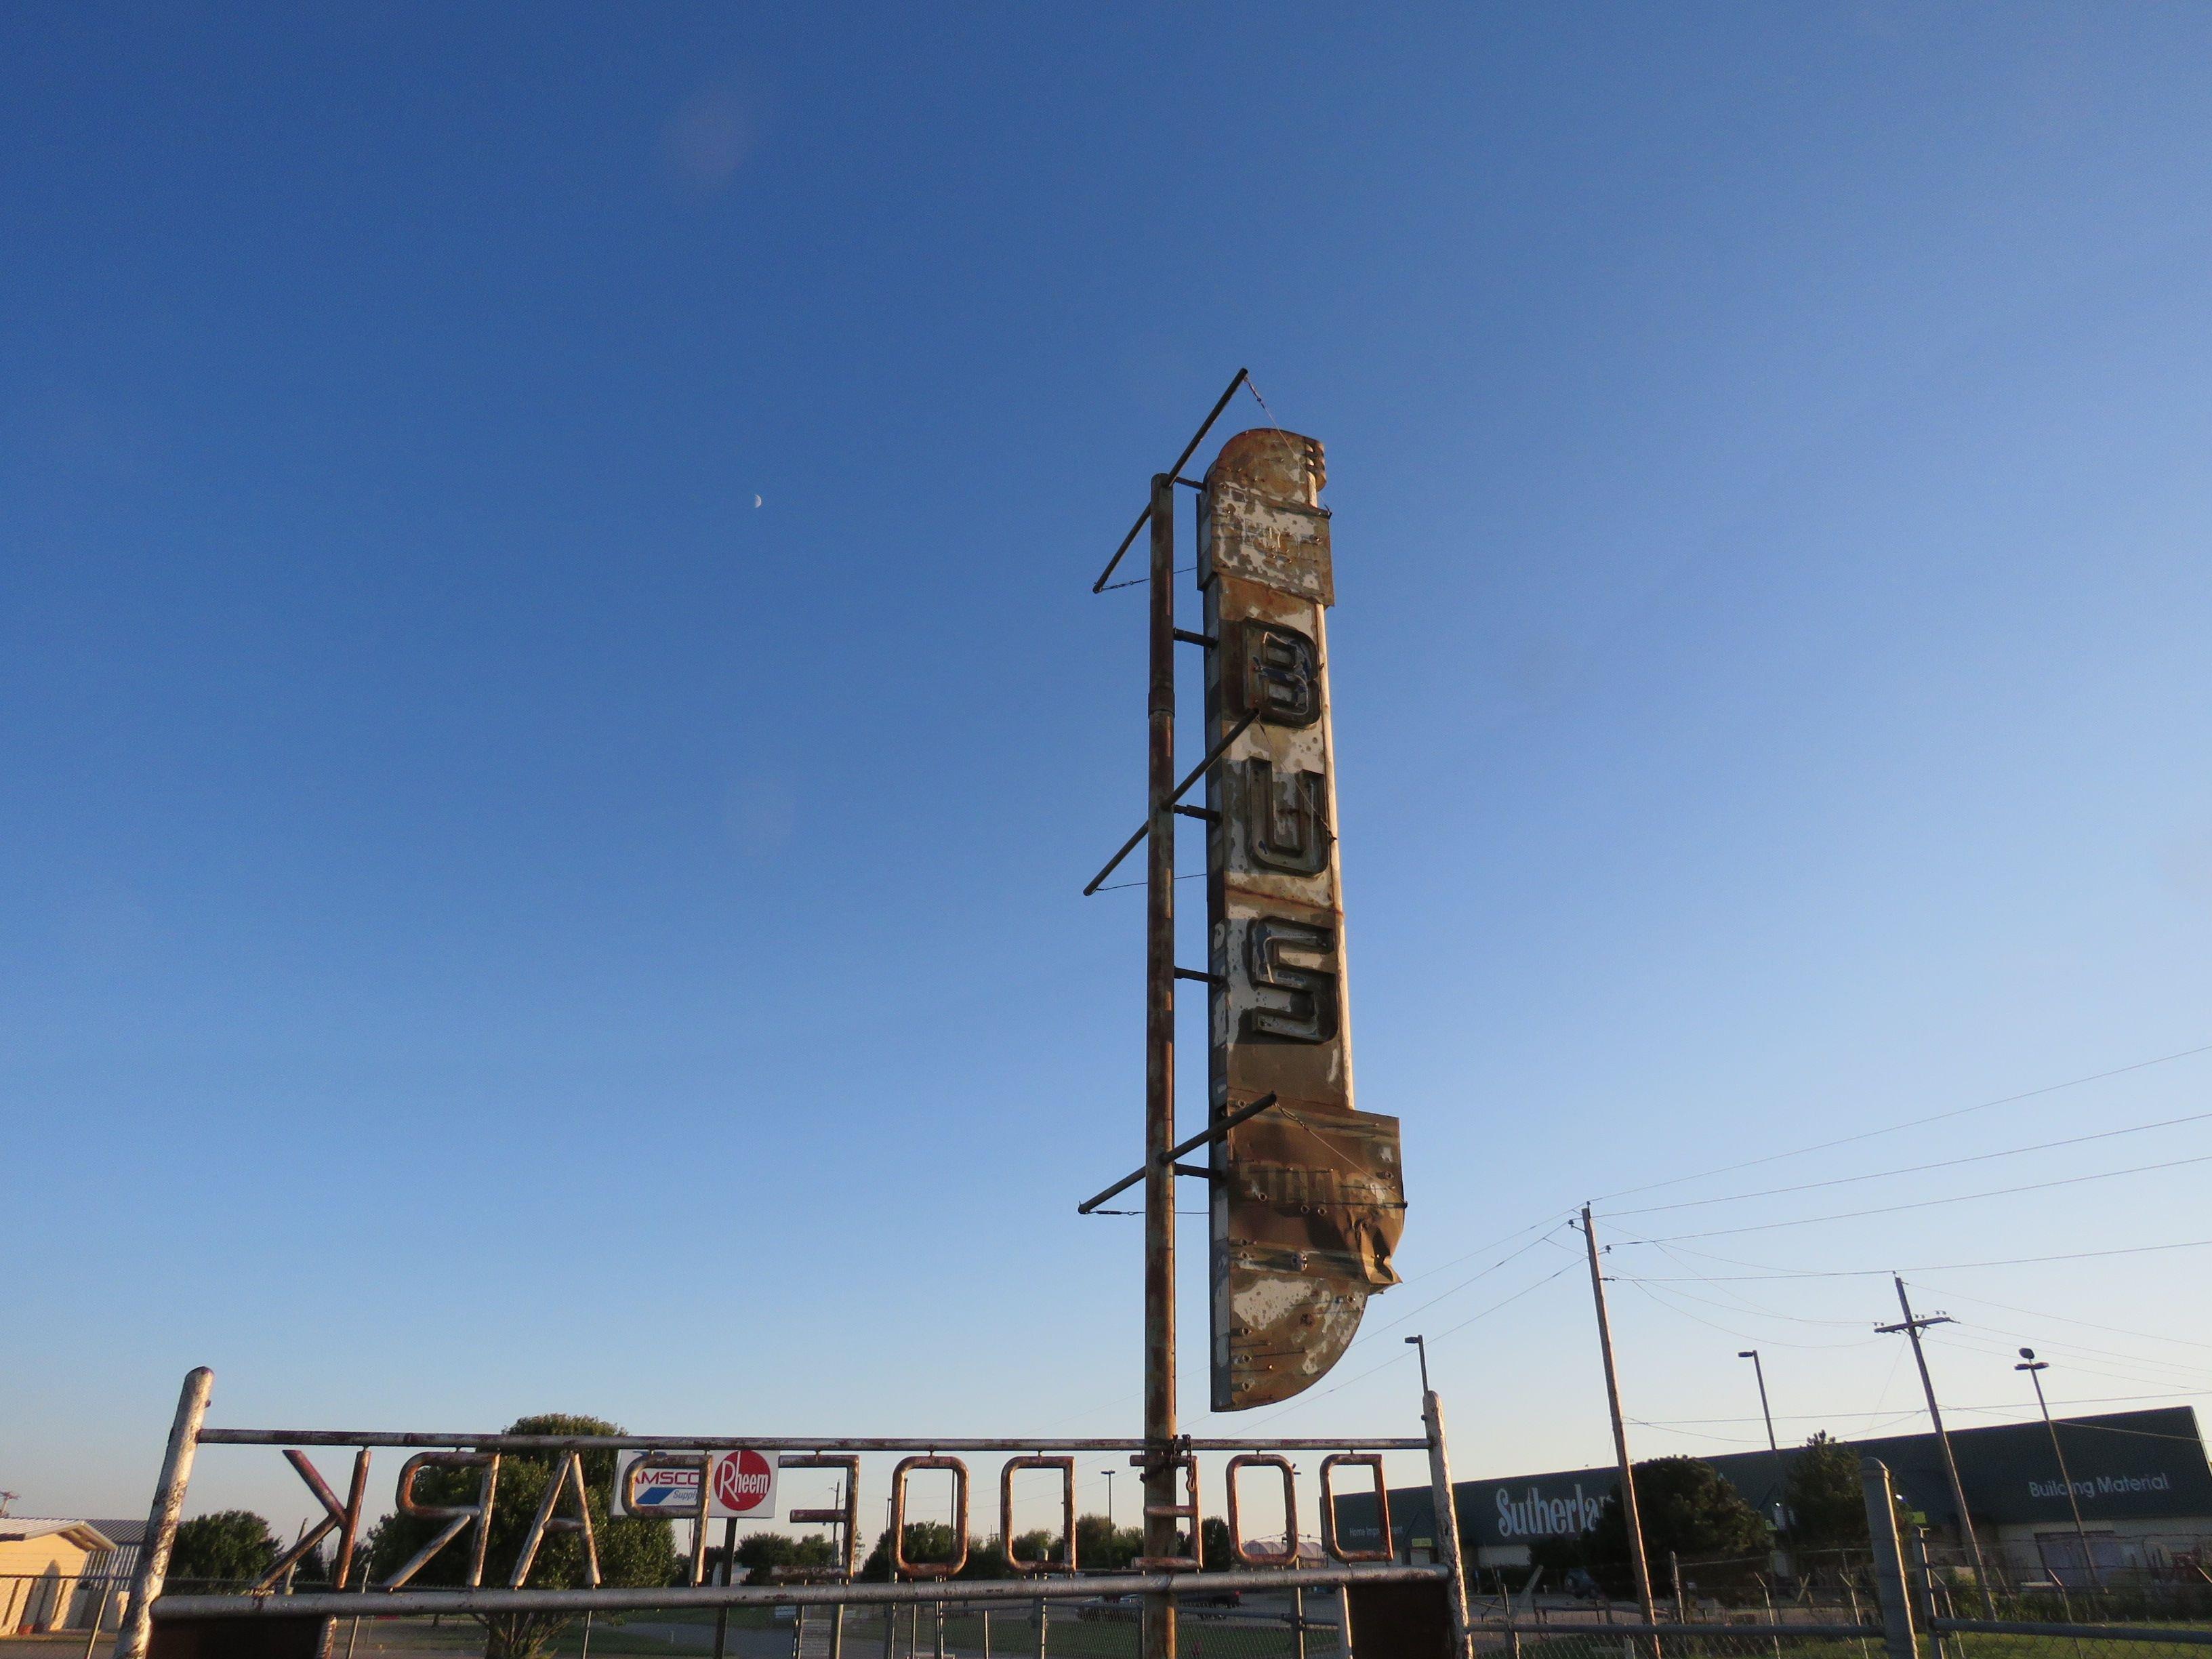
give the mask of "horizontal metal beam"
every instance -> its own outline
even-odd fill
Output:
[[[1248,377],[1248,370],[1241,367],[1218,400],[1173,465],[1166,471],[1179,482],[1188,482],[1178,477],[1182,468]],[[1094,594],[1103,590],[1130,545],[1149,521],[1151,508],[1149,501],[1094,585]]]
[[[263,1615],[271,1617],[385,1617],[422,1614],[682,1610],[750,1606],[896,1605],[950,1602],[1027,1602],[1146,1594],[1188,1594],[1327,1588],[1355,1583],[1421,1582],[1446,1577],[1443,1566],[1394,1565],[1186,1573],[1127,1573],[1055,1575],[1018,1579],[827,1584],[659,1586],[586,1589],[464,1588],[434,1590],[312,1592],[284,1595],[164,1595],[153,1607],[156,1622]]]
[[[1256,720],[1261,712],[1256,707],[1231,728],[1172,792],[1163,805],[1170,808],[1212,767],[1232,744]],[[1091,896],[1129,854],[1146,837],[1150,826],[1149,819],[1133,833],[1083,890],[1084,896]]]
[[[334,1447],[517,1451],[615,1450],[708,1451],[751,1449],[764,1451],[923,1453],[1093,1451],[1142,1451],[1147,1443],[1140,1437],[836,1437],[615,1435],[576,1437],[488,1432],[438,1432],[283,1429],[210,1429],[200,1431],[198,1443],[301,1448]],[[1199,1451],[1278,1450],[1421,1450],[1428,1444],[1425,1438],[1307,1437],[1291,1438],[1255,1437],[1194,1439],[1184,1443]]]
[[[1278,1095],[1273,1091],[1225,1115],[1219,1123],[1170,1148],[1164,1159],[1171,1165],[1174,1160],[1198,1147],[1224,1137],[1232,1128],[1277,1103]],[[1141,1168],[1079,1206],[1078,1214],[1086,1214],[1142,1179],[1145,1172]],[[1425,1448],[1428,1443],[1425,1440],[1416,1443]]]
[[[1882,1627],[1877,1624],[1773,1622],[1650,1623],[1637,1621],[1603,1622],[1600,1620],[1561,1619],[1548,1609],[1541,1626],[1526,1619],[1502,1621],[1483,1619],[1474,1624],[1479,1630],[1493,1631],[1509,1624],[1522,1632],[1551,1639],[1564,1632],[1597,1634],[1607,1641],[1641,1637],[1719,1637],[1751,1642],[1782,1637],[1828,1640],[1879,1639]]]
[[[1978,1620],[1937,1618],[1928,1621],[1929,1630],[1938,1634],[1977,1634],[2072,1638],[2096,1641],[2114,1640],[2212,1646],[2212,1629],[2160,1627],[2124,1625]]]

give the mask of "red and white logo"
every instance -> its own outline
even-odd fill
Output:
[[[713,1478],[713,1504],[715,1512],[727,1516],[771,1513],[775,1483],[773,1468],[761,1453],[749,1449],[721,1455],[715,1462]]]

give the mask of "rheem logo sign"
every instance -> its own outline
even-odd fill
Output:
[[[762,1453],[748,1449],[718,1455],[713,1468],[711,1515],[722,1517],[770,1517],[774,1512],[775,1468]]]

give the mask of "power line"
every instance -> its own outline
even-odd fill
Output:
[[[1961,1194],[1826,1215],[1806,1217],[1636,1242],[1658,1244],[1769,1231],[1869,1216],[1887,1214],[2081,1184],[2154,1170],[2179,1168],[2212,1161],[2212,1152],[2190,1158],[1978,1193]]]
[[[2211,1111],[2164,1121],[1988,1152],[1965,1156],[1878,1172],[1832,1178],[1784,1187],[1638,1208],[1610,1212],[1614,1216],[1641,1215],[1803,1192],[1819,1188],[1875,1181],[2075,1146],[2212,1119]]]
[[[1360,1332],[1362,1340],[1391,1329],[1462,1291],[1549,1239],[1565,1223],[1554,1224],[1552,1231],[1538,1237],[1466,1279],[1388,1322]]]
[[[1582,1265],[1579,1257],[1529,1285],[1427,1339],[1432,1345],[1519,1300]],[[1394,1350],[1390,1358],[1328,1389],[1306,1395],[1279,1407],[1260,1421],[1262,1425],[1304,1407],[1403,1361],[1407,1357],[1401,1350]]]
[[[1951,1297],[2041,1319],[2047,1319],[2114,1334],[2200,1348],[2212,1349],[2211,1343],[2111,1326],[2003,1303],[1951,1290],[1946,1293]],[[1933,1271],[1924,1268],[1915,1271]]]
[[[1755,1302],[1749,1297],[1729,1288],[1717,1275],[1698,1274],[1698,1281],[1720,1291],[1744,1309],[1758,1316],[1810,1324],[1857,1328],[1863,1325],[1863,1321],[1823,1320],[1807,1316],[1787,1314]],[[1685,1259],[1686,1255],[1702,1253],[1678,1251],[1669,1246],[1657,1245],[1662,1254],[1694,1274],[1698,1272],[1693,1263]],[[1697,1298],[1690,1292],[1678,1292]]]
[[[1538,1228],[1554,1232],[1566,1221],[1567,1216],[1562,1212],[1532,1223],[1419,1273],[1408,1276],[1401,1282],[1407,1284],[1417,1282],[1475,1258],[1500,1245],[1510,1243]]]
[[[1691,1174],[1621,1189],[1600,1196],[1595,1202],[1665,1188],[1823,1151],[2027,1100],[2212,1052],[2212,1042],[2185,1050],[2106,1070],[2040,1088],[2006,1096],[1786,1152],[1769,1154]]]
[[[1828,1343],[1805,1342],[1745,1333],[1708,1319],[1687,1310],[1676,1307],[1641,1281],[1629,1280],[1642,1293],[1668,1310],[1738,1340],[1797,1349],[1828,1349],[1866,1346],[1873,1338]]]
[[[1900,1268],[1824,1270],[1779,1268],[1697,1251],[1689,1253],[1741,1266],[1760,1267],[1766,1271],[1750,1274],[1711,1275],[1687,1281],[1647,1275],[1642,1282],[1658,1283],[1690,1282],[1716,1283],[1786,1279],[1869,1277],[1889,1278],[1893,1271],[1921,1273],[1974,1270],[1980,1268],[2042,1264],[2199,1248],[2212,1248],[2211,1239],[1957,1263],[1905,1265]],[[1627,1239],[1617,1243],[1659,1246],[1669,1241]]]
[[[1837,1411],[1820,1413],[1775,1413],[1776,1421],[1815,1422],[1880,1418],[1917,1419],[1925,1415],[1919,1407],[1903,1412],[1881,1407],[1868,1411]],[[2051,1401],[2054,1407],[2134,1401],[2144,1400],[2195,1397],[2199,1391],[2179,1391]],[[1711,1424],[1755,1424],[1764,1420],[1757,1416],[1735,1416],[1654,1420],[1652,1426]],[[2023,1408],[2017,1403],[1945,1407],[1948,1411],[1984,1415],[2018,1415]],[[2144,1431],[2130,1431],[2100,1424],[2083,1425],[2097,1432],[2141,1433],[2154,1437],[2190,1439],[2186,1437],[2158,1436]],[[2022,1418],[2022,1425],[2033,1425],[2036,1419]]]
[[[1729,1313],[1747,1314],[1753,1317],[1783,1321],[1795,1323],[1863,1331],[1867,1326],[1864,1320],[1825,1319],[1767,1310],[1741,1303],[1725,1303],[1676,1288],[1669,1291],[1668,1295],[1681,1297]],[[1643,1289],[1653,1281],[1623,1277],[1619,1282],[1632,1283]]]
[[[2112,1358],[2127,1364],[2129,1356],[2099,1355],[2090,1358],[2068,1357],[2065,1363],[2069,1370],[2139,1385],[2160,1386],[2189,1385],[2212,1395],[2212,1382],[2202,1371],[2178,1366],[2172,1368],[2179,1375],[2151,1376],[2095,1363],[2098,1358]],[[1936,1344],[1956,1351],[2010,1360],[2014,1344],[2002,1341],[1994,1346],[1981,1341],[1948,1337]],[[1991,1332],[1998,1335],[2033,1336],[2027,1333],[2005,1334]],[[2059,1352],[2057,1348],[2045,1345],[2045,1352]],[[1972,1327],[1959,1327],[1972,1331]]]

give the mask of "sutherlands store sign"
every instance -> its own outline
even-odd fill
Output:
[[[1300,1393],[1330,1369],[1355,1335],[1369,1295],[1399,1282],[1390,1260],[1402,1228],[1404,1201],[1398,1120],[1354,1109],[1325,612],[1334,601],[1328,514],[1317,500],[1326,476],[1321,444],[1307,437],[1263,428],[1230,440],[1206,476],[1200,505],[1197,574],[1206,607],[1207,745],[1230,744],[1206,778],[1212,1121],[1273,1093],[1278,1104],[1234,1127],[1212,1150],[1212,1405],[1222,1411],[1261,1407]]]

